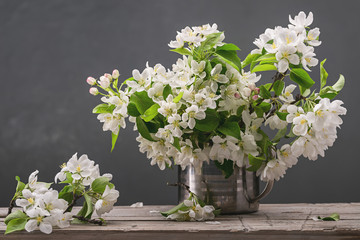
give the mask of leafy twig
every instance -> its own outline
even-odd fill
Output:
[[[83,217],[84,216],[73,215],[72,217],[82,221],[90,223],[100,225],[98,226],[102,226],[103,225],[103,221],[102,220],[90,219]]]

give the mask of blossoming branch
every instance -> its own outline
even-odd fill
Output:
[[[319,156],[324,156],[324,151],[333,144],[337,136],[337,129],[342,123],[340,116],[347,113],[340,100],[333,100],[344,86],[345,80],[343,76],[333,85],[327,85],[328,74],[324,67],[325,59],[320,64],[320,88],[318,92],[310,89],[315,83],[308,72],[319,63],[314,49],[322,43],[319,39],[320,32],[319,28],[309,28],[313,21],[313,15],[300,12],[296,17],[289,17],[290,23],[287,27],[277,27],[267,30],[254,41],[256,47],[242,62],[237,53],[239,49],[236,45],[224,42],[226,34],[218,30],[217,24],[194,27],[187,27],[178,32],[175,40],[168,43],[172,51],[183,55],[169,70],[159,63],[154,66],[147,65],[143,71],[133,70],[132,76],[119,85],[119,70],[114,70],[112,74],[105,74],[98,79],[90,77],[86,80],[91,86],[90,93],[94,95],[102,95],[102,103],[94,108],[93,112],[103,124],[103,130],[112,132],[112,149],[114,148],[120,129],[126,127],[126,119],[135,124],[134,129],[140,133],[137,139],[141,153],[146,153],[151,165],[157,165],[162,170],[173,165],[179,165],[184,169],[191,164],[199,173],[204,162],[214,161],[227,177],[231,175],[235,166],[246,167],[250,171],[256,171],[263,181],[278,180],[285,175],[286,169],[296,164],[300,155],[315,161]],[[274,71],[274,76],[271,80],[262,77],[259,72]],[[262,130],[266,127],[278,132],[268,135]]]

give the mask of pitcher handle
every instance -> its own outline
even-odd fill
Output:
[[[268,195],[272,189],[274,184],[274,180],[270,180],[267,182],[265,187],[263,191],[257,196],[253,198],[249,197],[247,190],[246,175],[246,170],[243,166],[242,171],[243,188],[244,192],[243,190],[246,199],[251,203],[254,203],[262,199]]]

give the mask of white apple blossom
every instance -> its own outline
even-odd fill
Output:
[[[311,29],[308,33],[306,39],[305,39],[307,43],[308,44],[312,46],[319,46],[321,43],[321,41],[317,40],[320,34],[320,32],[319,28],[313,28],[315,29]]]
[[[40,231],[44,233],[49,234],[52,232],[52,227],[51,218],[48,218],[49,215],[50,217],[50,213],[40,208],[34,208],[27,211],[26,214],[29,216],[30,220],[26,223],[25,228],[26,231],[30,232],[36,230],[39,226]]]
[[[282,120],[275,114],[266,119],[265,124],[265,126],[269,125],[272,130],[277,129],[284,129],[287,125],[288,123],[286,121]]]
[[[292,131],[293,131],[294,134],[298,136],[305,136],[307,133],[310,126],[311,128],[311,124],[314,123],[315,119],[315,115],[313,112],[309,112],[305,115],[306,114],[302,114],[299,116],[294,118],[293,121],[294,126]]]
[[[160,101],[159,103],[160,107],[157,111],[165,117],[169,117],[175,114],[177,114],[177,110],[180,108],[181,104],[182,103],[174,103],[173,100],[173,95],[169,94],[165,101]]]
[[[282,160],[278,159],[274,159],[267,162],[265,166],[264,164],[257,172],[257,176],[260,176],[260,178],[262,181],[279,180],[283,177],[286,172],[287,167],[286,166],[286,165]]]
[[[222,69],[222,65],[221,64],[217,64],[211,71],[211,78],[206,82],[209,82],[211,90],[214,92],[216,92],[218,88],[218,83],[226,83],[230,80],[225,76],[227,75],[221,74]]]
[[[290,113],[286,116],[286,120],[288,123],[292,123],[294,119],[294,118],[298,117],[302,114],[304,114],[304,111],[302,107],[298,107],[295,105],[290,105],[288,106],[287,107],[287,112]]]
[[[171,48],[182,48],[184,45],[184,41],[181,36],[181,35],[178,34],[176,37],[176,40],[172,41],[169,41],[171,42],[167,45]]]
[[[299,57],[296,53],[296,49],[294,46],[288,45],[281,45],[279,48],[279,49],[275,56],[278,61],[277,67],[279,72],[282,73],[284,73],[289,67],[289,63],[296,65],[298,65],[300,61]]]
[[[285,163],[286,167],[290,168],[294,165],[296,165],[298,161],[297,157],[292,154],[291,147],[289,144],[286,144],[282,146],[280,150],[278,148],[277,152],[277,156],[281,161]]]
[[[181,126],[185,128],[188,127],[191,129],[193,129],[194,128],[196,123],[195,119],[200,120],[205,119],[206,115],[204,111],[205,110],[199,109],[197,105],[192,105],[186,109],[185,113],[183,113],[182,118]]]
[[[285,88],[280,96],[279,95],[280,100],[281,100],[287,103],[290,103],[294,101],[294,96],[293,98],[292,92],[295,90],[296,86],[297,85],[291,84],[286,87]]]
[[[201,78],[204,78],[206,76],[206,72],[204,72],[205,67],[206,63],[205,61],[201,61],[199,64],[197,61],[193,60],[191,62],[191,69],[193,73]]]
[[[98,216],[101,217],[102,214],[110,212],[113,208],[114,204],[116,203],[117,199],[119,196],[119,191],[118,191],[113,188],[110,188],[107,184],[102,195],[99,200],[95,203],[95,209]]]
[[[165,155],[160,154],[156,154],[156,155],[152,157],[152,159],[150,163],[152,166],[156,164],[157,164],[160,170],[164,170],[166,166],[166,165],[171,166],[172,164],[169,158]]]
[[[127,81],[127,85],[132,88],[131,91],[132,92],[138,92],[143,91],[148,89],[151,83],[151,80],[149,76],[149,71],[150,70],[146,69],[140,74],[139,70],[136,69],[132,71],[132,74],[135,81]]]
[[[290,23],[296,27],[300,28],[304,28],[307,27],[312,24],[313,20],[313,14],[311,11],[306,18],[306,15],[302,10],[298,15],[294,17],[294,19],[293,20],[289,14],[289,19]]]

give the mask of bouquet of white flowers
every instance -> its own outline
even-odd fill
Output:
[[[339,115],[344,115],[346,111],[341,100],[331,101],[343,87],[345,81],[342,75],[334,85],[327,86],[327,73],[323,66],[325,61],[320,62],[320,88],[318,92],[309,90],[315,83],[308,73],[319,61],[315,58],[314,47],[319,46],[319,28],[309,29],[314,17],[310,11],[307,17],[303,11],[293,18],[288,26],[268,29],[253,42],[258,48],[253,50],[242,62],[237,54],[239,47],[230,43],[224,43],[225,35],[217,29],[217,24],[182,29],[176,36],[176,40],[169,43],[172,51],[183,55],[169,70],[159,63],[152,67],[147,64],[143,71],[133,70],[132,75],[119,86],[119,70],[114,70],[112,74],[105,74],[98,80],[90,77],[86,80],[91,86],[90,93],[94,95],[102,95],[102,103],[94,108],[93,112],[103,124],[103,131],[112,131],[112,148],[114,148],[120,129],[126,127],[126,117],[135,124],[134,130],[140,132],[137,138],[141,152],[146,154],[151,161],[151,165],[157,164],[161,170],[177,164],[183,168],[192,164],[199,172],[204,162],[214,161],[227,177],[231,175],[235,165],[240,167],[247,166],[249,171],[256,171],[263,181],[278,179],[285,174],[286,169],[296,164],[301,155],[311,160],[316,160],[319,156],[324,156],[324,151],[333,144],[337,136],[337,128],[343,123]],[[258,72],[274,71],[273,81],[265,81]],[[266,126],[278,132],[271,137],[263,131]],[[285,144],[281,139],[289,139]]]
[[[61,166],[61,170],[55,177],[55,184],[59,179],[61,184],[66,184],[60,192],[50,188],[52,183],[39,182],[37,174],[40,172],[37,170],[30,174],[27,184],[21,182],[19,176],[16,177],[17,185],[15,194],[11,201],[7,216],[4,221],[7,226],[5,234],[23,230],[31,232],[37,229],[46,234],[50,234],[54,227],[64,228],[70,226],[70,222],[81,223],[91,223],[101,225],[105,224],[105,219],[91,219],[95,210],[99,218],[103,214],[111,211],[119,196],[119,192],[111,182],[112,178],[111,174],[100,175],[99,166],[93,161],[89,159],[87,155],[82,155],[79,159],[75,153],[68,161]],[[71,212],[77,201],[84,196],[83,208],[75,215]],[[21,207],[22,210],[11,211],[16,206]]]

